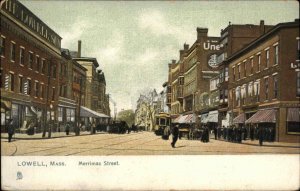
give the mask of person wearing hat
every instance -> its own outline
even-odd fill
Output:
[[[173,128],[172,133],[173,136],[172,139],[173,137],[171,145],[174,149],[175,147],[175,145],[178,139],[179,133],[179,126],[177,125]]]
[[[13,119],[9,119],[8,122],[8,142],[11,142],[13,135],[15,132],[14,126],[13,123]]]

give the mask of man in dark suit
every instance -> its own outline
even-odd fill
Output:
[[[172,132],[173,138],[172,136],[173,139],[171,145],[174,149],[175,147],[175,145],[178,139],[179,133],[179,129],[177,124],[173,129]]]
[[[8,142],[11,142],[13,135],[15,132],[14,126],[13,123],[13,119],[9,119],[8,122]]]

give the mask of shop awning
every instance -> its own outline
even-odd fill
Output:
[[[210,111],[207,118],[207,122],[218,123],[218,111]]]
[[[104,114],[100,113],[97,112],[85,107],[81,106],[80,113],[80,117],[86,117],[101,118],[110,118],[110,117]]]
[[[254,115],[244,122],[247,123],[275,123],[276,121],[276,111],[273,109],[267,109],[265,110],[261,110],[257,111]]]
[[[174,119],[173,123],[183,123],[181,124],[185,123],[187,124],[191,123],[195,123],[195,118],[194,114],[190,114],[186,115],[181,115],[179,116],[175,119]]]
[[[288,108],[288,112],[287,119],[288,122],[300,122],[300,109],[298,108]]]
[[[207,113],[199,115],[201,122],[202,123],[207,123],[207,121],[209,113]]]
[[[244,124],[245,122],[245,113],[242,113],[240,114],[236,117],[233,119],[233,123],[236,124]]]

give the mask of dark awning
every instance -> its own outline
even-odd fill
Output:
[[[273,109],[268,109],[264,110],[261,110],[257,111],[254,115],[247,120],[246,119],[245,123],[276,123],[276,111]]]
[[[236,124],[244,124],[245,120],[245,113],[242,113],[238,115],[238,116],[233,119],[233,123]]]
[[[300,122],[300,109],[298,108],[288,108],[288,112],[287,119],[288,122]]]

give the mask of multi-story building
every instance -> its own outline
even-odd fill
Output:
[[[80,116],[80,106],[85,106],[85,96],[84,94],[85,90],[85,86],[86,73],[87,69],[82,66],[74,60],[72,58],[69,49],[62,49],[62,60],[65,64],[65,71],[66,81],[64,84],[60,84],[60,96],[64,96],[59,98],[58,102],[64,101],[68,103],[65,107],[59,104],[58,113],[58,119],[60,127],[60,130],[64,130],[64,127],[67,122],[74,122],[76,125]]]
[[[300,88],[299,51],[300,51],[299,32],[299,18],[293,22],[285,23],[280,23],[275,26],[264,34],[226,59],[229,67],[229,110],[233,112],[234,116],[233,123],[238,123],[249,126],[262,127],[267,127],[275,132],[274,141],[299,142],[300,138],[299,108]]]
[[[228,67],[227,58],[236,52],[244,47],[248,44],[262,35],[273,27],[269,25],[265,25],[263,19],[259,25],[248,24],[244,25],[234,24],[229,23],[229,25],[225,29],[221,30],[221,36],[219,42],[222,46],[221,47],[221,53],[217,57],[217,63],[219,71],[219,82],[218,86],[219,92],[219,110],[218,108],[219,114],[218,121],[220,126],[224,126],[226,127],[230,125],[232,121],[232,118],[228,111]]]
[[[158,100],[158,104],[159,112],[169,113],[169,109],[166,103],[167,103],[167,96],[168,82],[166,82],[162,85],[163,89],[160,93]]]
[[[107,115],[110,116],[109,99],[109,98],[108,94],[106,94],[106,83],[104,73],[102,70],[97,69],[99,66],[98,62],[96,58],[88,57],[82,57],[81,54],[81,41],[78,41],[78,50],[76,53],[75,51],[71,52],[72,58],[73,60],[77,62],[86,69],[85,91],[85,103],[84,105],[88,108],[99,113],[102,113]]]
[[[1,4],[1,36],[0,40],[1,58],[1,127],[5,127],[6,119],[13,119],[14,126],[18,129],[23,128],[27,128],[29,124],[34,123],[37,128],[37,131],[41,131],[41,127],[47,127],[47,118],[49,121],[51,115],[53,119],[57,119],[57,114],[59,90],[59,82],[63,83],[66,80],[59,75],[61,66],[61,37],[22,4],[15,0],[7,0]]]

